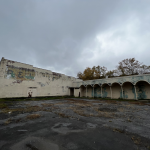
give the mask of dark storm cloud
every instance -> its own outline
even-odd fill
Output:
[[[20,0],[2,0],[0,3],[0,43],[1,57],[3,56],[9,59],[31,64],[37,67],[40,67],[63,73],[70,75],[76,76],[78,71],[83,71],[86,67],[96,65],[102,65],[106,66],[110,69],[112,69],[117,65],[118,61],[128,57],[135,57],[141,61],[148,63],[149,58],[147,54],[150,46],[148,40],[150,37],[150,18],[149,14],[150,6],[150,1],[146,0],[126,0],[128,1],[120,0],[93,0],[62,0],[54,0],[49,1],[47,0],[26,1]]]

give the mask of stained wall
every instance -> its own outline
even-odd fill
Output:
[[[32,97],[41,96],[58,96],[69,95],[70,93],[69,88],[67,87],[71,87],[73,81],[81,81],[73,77],[58,73],[52,72],[52,71],[34,67],[31,65],[9,60],[2,58],[1,62],[0,63],[0,98],[9,97],[28,97],[30,93],[31,95],[32,93]]]
[[[134,75],[130,76],[118,77],[103,79],[90,80],[82,81],[77,81],[73,82],[73,87],[82,87],[80,86],[88,87],[87,94],[88,97],[95,97],[112,98],[117,99],[121,98],[126,99],[137,99],[135,100],[142,99],[150,99],[150,74],[143,74],[141,75]],[[84,90],[80,90],[82,95],[86,96],[86,92],[85,89],[83,94],[82,91]],[[102,87],[102,97],[101,94],[101,88],[99,88]],[[99,87],[94,85],[99,85],[101,87]],[[94,87],[94,94],[93,91],[93,85]]]
[[[78,97],[80,92],[80,97],[98,97],[109,98],[140,99],[150,99],[150,74],[119,77],[104,79],[90,80],[84,81],[62,74],[39,68],[34,67],[31,65],[9,60],[2,58],[0,65],[0,98],[11,97],[27,97],[32,95],[32,97],[47,96],[61,96],[70,95],[70,88],[74,88],[74,96]]]

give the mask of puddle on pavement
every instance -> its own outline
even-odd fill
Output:
[[[78,149],[78,146],[75,144],[71,142],[67,144],[66,147],[68,150],[74,150]]]
[[[76,124],[68,123],[58,123],[54,125],[51,129],[56,132],[63,134],[66,134],[70,132],[80,132],[84,131],[89,128],[96,128],[97,125],[96,124],[88,123],[84,126],[80,126]]]
[[[27,137],[27,138],[18,143],[17,143],[11,147],[11,150],[28,150],[26,149],[35,150],[59,150],[59,149],[58,145],[55,144],[50,141],[40,138],[36,137]]]
[[[63,134],[66,134],[70,132],[80,132],[84,130],[84,129],[76,125],[74,125],[71,123],[58,123],[54,125],[51,129],[56,132]]]
[[[87,128],[96,128],[97,124],[87,123],[86,126],[87,124]]]

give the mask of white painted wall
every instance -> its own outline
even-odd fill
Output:
[[[79,97],[79,95],[80,89],[74,89],[74,95],[75,97]]]
[[[63,96],[68,95],[70,94],[68,86],[69,87],[71,87],[73,82],[76,81],[81,81],[77,79],[76,78],[67,76],[62,74],[53,73],[52,71],[48,70],[46,70],[34,67],[31,65],[21,63],[13,61],[12,61],[2,58],[0,68],[0,98],[9,97],[28,97],[28,92],[30,89],[33,93],[33,96]],[[11,75],[8,74],[7,75],[9,66],[17,67],[16,68],[17,72],[19,68],[34,70],[35,74],[34,80],[25,80],[21,78],[11,78]],[[22,70],[20,69],[19,71],[22,72]],[[19,77],[22,75],[21,72]],[[16,73],[19,74],[18,72]]]
[[[118,83],[114,83],[111,87],[112,91],[112,98],[117,99],[122,97],[121,93],[122,95],[121,87]]]

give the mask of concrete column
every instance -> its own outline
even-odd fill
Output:
[[[75,93],[74,95],[75,91],[75,88],[73,88],[73,96],[75,96]]]
[[[69,97],[70,95],[70,88],[67,89],[69,89],[68,93],[69,91]]]
[[[94,96],[94,85],[93,87],[93,98]]]
[[[121,85],[122,97],[123,98],[124,98],[123,95],[123,87]]]
[[[102,92],[102,85],[101,88],[101,99],[103,97]]]
[[[136,87],[134,84],[135,94],[135,100],[137,100],[137,96]]]
[[[112,100],[112,90],[110,85],[111,98]]]
[[[86,87],[86,98],[87,96],[87,85]]]

